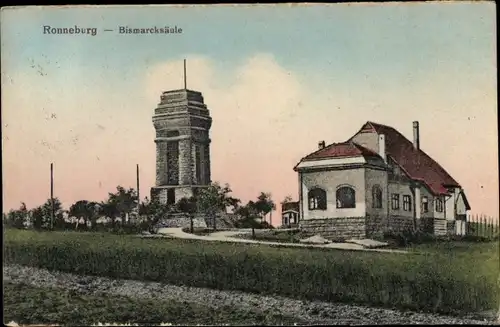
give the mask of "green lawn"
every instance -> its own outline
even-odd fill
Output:
[[[401,254],[335,250],[316,248],[287,248],[264,245],[173,239],[144,239],[118,235],[65,232],[40,232],[16,230],[7,230],[4,236],[4,261],[9,262],[58,270],[74,273],[143,280],[148,280],[180,285],[281,295],[300,298],[365,304],[370,305],[457,314],[498,309],[500,302],[497,282],[499,267],[498,243],[445,243],[417,246],[411,249],[411,254]]]
[[[5,284],[4,289],[4,322],[14,321],[20,324],[56,324],[87,326],[99,323],[129,323],[150,325],[162,323],[170,323],[174,325],[218,325],[222,324],[239,325],[290,325],[294,323],[305,324],[305,322],[294,318],[277,315],[238,310],[232,307],[227,307],[215,309],[190,303],[164,300],[138,300],[123,296],[97,295],[87,295],[60,289],[42,288],[21,284]]]

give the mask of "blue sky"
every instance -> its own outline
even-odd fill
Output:
[[[45,9],[34,8],[6,11],[2,18],[2,42],[8,50],[6,60],[10,68],[21,69],[26,66],[30,58],[40,58],[41,54],[62,65],[77,65],[82,69],[98,70],[113,70],[115,78],[141,70],[147,65],[182,56],[186,53],[198,53],[217,59],[217,65],[229,70],[239,64],[248,54],[256,51],[272,53],[280,64],[301,73],[316,72],[332,74],[343,80],[383,74],[386,79],[402,80],[408,73],[419,74],[443,65],[464,65],[463,69],[484,69],[490,67],[496,55],[491,43],[495,30],[494,3],[476,4],[457,3],[409,4],[390,4],[383,5],[273,6],[251,7],[228,6],[173,8],[149,7]],[[179,25],[185,33],[179,35],[128,35],[104,34],[101,29],[123,26],[139,27]],[[67,27],[75,25],[97,27],[100,33],[97,37],[42,35],[42,25]]]

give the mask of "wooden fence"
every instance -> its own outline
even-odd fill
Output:
[[[491,238],[498,237],[500,229],[499,226],[499,222],[498,218],[482,215],[471,215],[473,214],[467,216],[466,225],[466,235]]]

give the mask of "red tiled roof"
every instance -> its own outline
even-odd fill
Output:
[[[376,133],[385,135],[387,155],[391,157],[407,174],[410,178],[424,182],[429,187],[431,191],[437,194],[443,194],[448,192],[445,186],[451,186],[460,187],[459,183],[450,176],[441,165],[440,165],[423,151],[414,149],[413,143],[392,127],[372,122],[368,122],[363,126],[362,130],[366,130],[370,125]]]
[[[350,141],[348,141],[341,143],[334,143],[327,146],[310,154],[303,158],[303,160],[324,159],[328,158],[349,157],[355,157],[360,156],[369,157],[378,156],[378,154],[373,151],[362,146],[354,142]]]
[[[291,210],[298,212],[299,210],[299,202],[287,202],[282,204],[282,212],[286,211]]]

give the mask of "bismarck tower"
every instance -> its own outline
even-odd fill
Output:
[[[162,93],[160,102],[155,110],[153,117],[153,122],[156,133],[156,186],[151,189],[151,198],[157,198],[162,204],[175,204],[180,198],[194,196],[198,189],[209,185],[211,181],[210,162],[210,144],[209,131],[213,122],[201,93],[187,89],[186,80],[186,63],[184,59],[184,89],[167,91]]]

